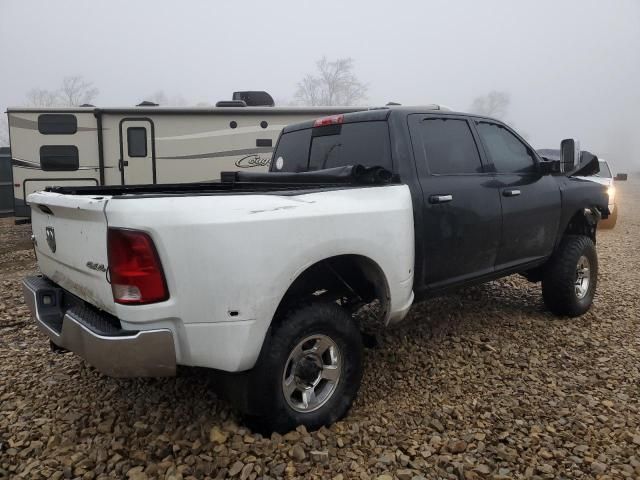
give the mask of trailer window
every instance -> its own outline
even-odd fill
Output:
[[[74,171],[79,169],[79,159],[78,148],[74,145],[46,145],[40,147],[40,160],[42,171]]]
[[[128,157],[147,157],[147,143],[146,128],[142,127],[129,127],[127,130]]]
[[[75,115],[71,114],[42,114],[38,116],[38,129],[41,134],[49,135],[62,134],[75,134],[77,131],[77,119]]]

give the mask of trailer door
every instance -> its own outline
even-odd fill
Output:
[[[153,120],[146,118],[127,118],[120,121],[120,154],[119,167],[121,174],[122,184],[147,184],[156,183],[156,166],[154,136],[154,129]]]

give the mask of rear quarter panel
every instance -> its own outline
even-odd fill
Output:
[[[247,354],[234,369],[241,370],[253,366],[274,313],[290,285],[306,268],[326,258],[344,254],[364,255],[377,263],[386,276],[390,295],[390,315],[407,308],[412,299],[414,252],[413,219],[409,189],[403,185],[325,191],[291,196],[271,195],[214,195],[110,200],[106,210],[109,226],[140,229],[149,232],[154,240],[166,275],[171,299],[161,304],[133,307],[117,305],[118,317],[129,322],[150,322],[160,317],[179,319],[188,341],[181,349],[188,364],[202,365],[213,354],[206,346],[211,344],[205,325],[233,322],[247,325]]]

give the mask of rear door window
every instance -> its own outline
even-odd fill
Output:
[[[282,135],[274,156],[272,171],[296,172],[317,170],[357,164],[369,167],[378,166],[392,170],[389,136],[387,122],[381,121],[371,121],[369,122],[348,123],[337,125],[330,125],[286,133]]]
[[[477,147],[468,123],[465,119],[445,118],[432,118],[428,117],[416,122],[412,131],[412,138],[415,148],[426,160],[430,174],[436,175],[469,174],[482,173],[483,169]]]

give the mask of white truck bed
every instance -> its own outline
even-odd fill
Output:
[[[109,195],[73,195],[39,191],[29,196],[38,262],[42,274],[61,288],[118,319],[123,329],[129,331],[168,330],[174,339],[176,364],[208,367],[228,371],[249,370],[256,361],[267,330],[281,300],[295,279],[314,263],[339,255],[359,255],[371,260],[384,272],[388,292],[386,322],[397,321],[405,315],[413,300],[414,231],[411,199],[408,187],[403,184],[354,188],[338,188],[293,194]],[[169,300],[145,305],[124,305],[114,302],[108,277],[107,228],[133,229],[147,232],[153,240],[161,262],[169,292]],[[55,252],[50,246],[55,235]]]

